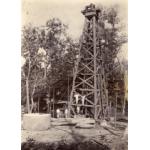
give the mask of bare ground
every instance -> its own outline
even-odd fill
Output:
[[[22,143],[25,143],[29,141],[29,140],[33,140],[39,143],[58,143],[61,141],[63,141],[67,143],[74,142],[78,142],[76,143],[83,141],[88,141],[86,140],[92,141],[96,143],[100,143],[104,144],[108,146],[113,150],[127,150],[123,148],[120,148],[120,145],[125,145],[122,147],[127,147],[127,138],[125,139],[123,139],[124,129],[127,125],[127,123],[118,123],[118,127],[117,128],[111,127],[112,128],[104,127],[97,126],[94,128],[89,129],[75,128],[75,126],[63,125],[56,125],[58,121],[54,121],[55,123],[54,122],[55,125],[52,124],[49,130],[43,131],[32,131],[22,130],[22,135],[21,137]]]

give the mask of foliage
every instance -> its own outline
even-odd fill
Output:
[[[67,28],[67,26],[62,23],[59,19],[55,18],[54,19],[48,20],[43,28],[37,27],[33,27],[30,25],[23,28],[22,32],[22,53],[23,59],[24,57],[26,61],[22,69],[22,96],[23,104],[27,98],[29,102],[33,105],[33,98],[35,94],[35,93],[39,93],[45,91],[45,93],[49,91],[47,90],[50,88],[57,82],[68,77],[68,75],[72,73],[72,69],[74,65],[75,60],[75,56],[78,50],[78,44],[74,42],[71,38],[67,36],[66,32]],[[25,85],[28,81],[29,86]]]
[[[127,85],[126,87],[127,77],[125,80],[125,75],[127,71],[127,60],[121,60],[118,58],[118,54],[121,50],[123,44],[127,43],[127,33],[124,32],[124,27],[125,27],[122,23],[119,14],[119,10],[117,4],[116,6],[106,7],[102,7],[101,5],[101,20],[99,23],[99,25],[103,28],[103,32],[100,33],[101,38],[104,42],[103,52],[104,64],[106,76],[108,92],[109,96],[109,100],[114,101],[115,99],[115,93],[118,92],[119,97],[123,102],[124,97],[127,97]],[[118,85],[120,90],[119,91],[115,91],[116,85]]]

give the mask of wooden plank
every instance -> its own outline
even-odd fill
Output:
[[[78,104],[72,104],[73,106],[77,106],[82,107],[80,106],[91,107],[100,107],[100,105],[90,105],[84,104],[86,105]]]
[[[81,75],[88,76],[93,76],[93,73],[80,73]]]
[[[84,91],[94,91],[92,92],[96,91],[99,92],[99,89],[96,90],[92,89],[88,89],[78,88],[79,90]]]

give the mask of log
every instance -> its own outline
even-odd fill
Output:
[[[50,121],[51,115],[49,114],[42,114],[34,113],[30,113],[28,114],[24,114],[23,117],[23,128],[24,130],[35,131],[41,131],[48,130],[50,126]]]
[[[79,128],[86,129],[90,129],[95,127],[95,125],[87,124],[81,123],[79,123],[74,127]]]
[[[95,120],[90,118],[74,118],[73,117],[72,122],[77,124],[78,123],[91,124],[95,124]]]
[[[108,131],[112,134],[116,136],[120,136],[120,135],[116,133],[111,129],[113,128],[107,127],[103,127],[104,129]]]
[[[126,128],[123,135],[123,139],[127,139],[128,137],[128,127],[126,127]]]

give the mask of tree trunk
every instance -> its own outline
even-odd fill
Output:
[[[40,98],[38,96],[38,114],[39,112],[39,104]]]
[[[124,74],[124,90],[125,88],[124,93],[123,106],[122,111],[122,115],[126,115],[125,114],[126,103],[128,99],[128,84],[127,75],[127,71],[125,71]]]
[[[106,111],[105,114],[106,112],[105,116],[108,117],[109,117],[109,108],[108,95],[108,89],[106,89],[106,98],[105,96],[107,104],[106,109]]]
[[[116,92],[115,106],[115,117],[114,115],[115,121],[115,128],[116,126],[117,114],[117,100],[118,96]]]
[[[124,117],[125,113],[125,108],[126,102],[126,98],[124,96],[123,103],[122,114]]]
[[[30,113],[30,105],[29,92],[29,82],[27,77],[26,82],[26,93],[27,101],[26,102],[27,112]]]
[[[30,109],[31,113],[32,113],[34,106],[33,95],[31,98],[31,111]]]
[[[32,92],[31,97],[31,113],[33,110],[34,106],[34,102],[33,98],[34,96],[35,90],[37,83],[37,76],[35,80],[35,81]]]
[[[28,74],[26,78],[26,92],[27,98],[26,105],[28,114],[29,113],[31,113],[30,106],[30,100],[29,91],[30,93],[29,88],[29,79],[31,67],[30,54],[29,52],[29,63],[28,70]]]
[[[55,109],[54,106],[55,108],[54,103],[55,93],[55,89],[53,87],[53,118],[55,115]]]
[[[44,69],[44,79],[46,79],[47,75],[47,65]]]
[[[109,117],[113,117],[111,116],[112,112],[112,102],[110,100],[109,107]]]

